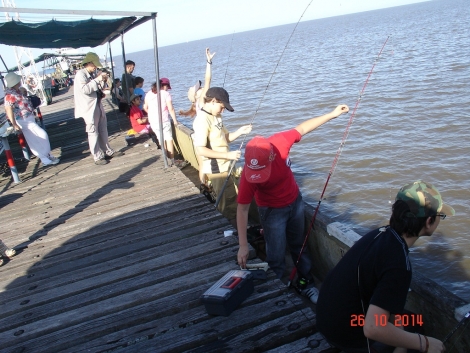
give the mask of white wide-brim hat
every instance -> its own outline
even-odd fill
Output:
[[[6,85],[7,88],[11,88],[18,84],[20,81],[21,83],[21,76],[13,72],[9,72],[5,77]]]

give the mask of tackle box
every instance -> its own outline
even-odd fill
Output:
[[[201,300],[204,304],[208,314],[213,315],[229,316],[241,303],[253,293],[254,288],[253,275],[250,271],[244,270],[232,270],[225,275],[202,295]]]

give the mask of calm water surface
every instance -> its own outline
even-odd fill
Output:
[[[360,103],[348,138],[335,172],[330,180],[321,209],[335,220],[347,224],[360,234],[388,222],[391,204],[398,189],[407,182],[422,179],[437,185],[447,203],[455,208],[456,216],[442,221],[437,232],[430,238],[418,241],[412,251],[413,267],[470,302],[470,181],[468,175],[470,164],[470,133],[468,127],[470,120],[470,7],[467,0],[430,1],[430,2],[300,23],[278,67],[255,118],[253,134],[267,136],[278,131],[292,128],[306,119],[326,113],[342,102],[354,107],[368,74],[385,40],[390,37]],[[160,75],[171,79],[173,101],[177,110],[188,108],[187,89],[199,79],[204,80],[206,46],[216,53],[213,66],[213,86],[226,86],[235,112],[223,114],[225,123],[231,131],[251,121],[276,64],[294,28],[293,24],[186,43],[160,48]],[[294,172],[307,202],[317,203],[349,118],[343,115],[306,136],[291,152]],[[146,91],[154,80],[153,49],[126,55],[137,63],[135,74],[144,77]],[[116,71],[120,76],[122,63],[118,57]],[[192,126],[191,119],[179,118],[187,126]],[[307,11],[315,11],[314,3]],[[236,142],[231,149],[239,148]]]

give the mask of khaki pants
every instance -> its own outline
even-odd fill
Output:
[[[222,214],[225,217],[229,220],[236,220],[237,204],[237,194],[232,175],[228,180],[227,184],[219,203],[217,208]],[[220,192],[227,177],[228,173],[224,172],[225,173],[210,174],[206,174],[207,178],[211,181],[213,189],[217,196],[218,196]]]

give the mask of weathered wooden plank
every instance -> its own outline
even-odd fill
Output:
[[[203,230],[214,230],[225,226],[229,223],[218,214],[212,214],[213,218],[205,218],[201,220],[197,215],[194,218],[194,222],[188,222],[194,226],[186,229],[186,224],[179,227],[159,226],[161,234],[155,237],[153,234],[159,234],[159,231],[145,233],[143,234],[130,234],[128,230],[119,230],[121,237],[128,237],[124,242],[123,239],[111,239],[100,246],[86,247],[81,248],[76,255],[64,254],[54,258],[54,262],[50,262],[43,264],[38,257],[37,267],[30,264],[25,267],[22,272],[16,272],[14,276],[24,276],[15,280],[14,284],[8,286],[11,288],[32,282],[31,277],[35,281],[43,279],[48,279],[54,276],[71,273],[77,268],[82,268],[87,267],[90,275],[96,275],[98,270],[99,272],[107,270],[101,264],[106,261],[126,256],[132,254],[145,250],[155,248],[164,244],[193,236],[199,236]],[[101,254],[98,259],[97,254]],[[138,262],[138,257],[134,259]],[[138,241],[140,237],[142,241]]]
[[[13,330],[7,330],[0,333],[0,340],[9,351],[23,348],[23,352],[49,352],[60,351],[75,345],[100,336],[114,332],[121,327],[127,327],[138,322],[140,323],[147,317],[164,317],[185,308],[180,308],[176,305],[161,305],[160,301],[163,297],[172,295],[189,290],[194,287],[194,283],[201,285],[206,289],[215,281],[230,269],[233,269],[233,262],[222,262],[218,259],[212,263],[208,264],[204,268],[180,277],[167,280],[165,284],[160,283],[134,292],[125,293],[119,296],[115,297],[53,316]],[[20,336],[16,337],[13,333],[25,330]],[[201,286],[198,298],[204,290]],[[217,267],[211,268],[217,262]]]
[[[181,275],[181,270],[192,267],[185,262],[194,262],[194,270],[199,266],[204,266],[199,263],[207,260],[200,258],[209,255],[214,258],[224,259],[229,258],[235,259],[233,248],[235,241],[227,242],[213,237],[213,241],[207,241],[196,246],[194,241],[183,240],[170,246],[162,246],[162,250],[153,249],[144,254],[138,253],[113,259],[103,264],[108,270],[104,273],[79,280],[75,277],[73,283],[61,286],[61,278],[50,280],[52,288],[45,290],[39,286],[27,292],[23,297],[19,297],[0,306],[2,313],[0,320],[0,327],[5,328],[14,324],[15,319],[8,316],[42,306],[34,312],[44,312],[44,315],[53,314],[55,310],[83,305],[78,294],[86,292],[86,296],[107,296],[122,290],[135,290],[141,286],[148,286],[148,281],[157,283],[167,278],[166,272]],[[66,301],[74,295],[72,304],[64,303],[63,308],[54,308],[62,301]],[[147,279],[148,272],[154,272],[157,278]],[[137,264],[132,256],[139,256],[140,260]],[[143,282],[138,279],[142,276],[144,277]],[[29,302],[21,306],[22,301]],[[175,247],[178,251],[170,251]],[[95,294],[91,291],[98,289]],[[185,246],[185,242],[192,245]],[[82,270],[78,270],[80,276]],[[97,301],[96,297],[91,301]],[[23,318],[18,321],[23,322]],[[153,252],[155,256],[151,257]]]
[[[270,299],[256,305],[256,310],[249,306],[240,308],[232,313],[229,317],[213,317],[207,321],[157,335],[149,340],[139,342],[127,348],[125,352],[149,352],[157,350],[161,352],[180,352],[184,351],[203,352],[223,352],[229,350],[235,352],[260,350],[260,346],[267,348],[275,347],[280,342],[285,342],[312,333],[314,323],[301,312],[296,310],[296,307],[287,293],[283,298]],[[242,345],[235,340],[242,335],[246,337]]]
[[[186,305],[190,302],[194,301],[194,307],[173,313],[168,317],[155,318],[132,327],[126,328],[73,347],[74,352],[99,352],[121,348],[125,348],[140,341],[149,339],[163,333],[191,326],[211,319],[202,305],[199,300],[200,295],[211,286],[204,284],[202,287],[195,283],[197,290],[191,289],[183,293],[179,293],[172,297],[172,306],[180,308],[181,304]],[[257,304],[284,295],[286,291],[286,287],[282,285],[274,284],[280,280],[272,280],[264,282],[255,282],[255,292],[241,304],[240,308]]]
[[[266,353],[284,353],[288,352],[305,353],[319,353],[329,349],[333,349],[319,332],[317,332],[309,336],[297,340],[266,351]]]
[[[62,238],[67,237],[68,234],[76,234],[78,227],[81,232],[99,225],[102,226],[117,222],[117,217],[119,217],[118,222],[126,225],[130,223],[136,223],[134,220],[137,214],[139,221],[154,220],[163,217],[167,217],[178,213],[182,214],[190,212],[193,207],[199,207],[202,209],[216,211],[198,195],[189,195],[160,204],[155,204],[155,201],[142,202],[142,208],[133,206],[134,202],[121,207],[118,205],[112,207],[98,208],[91,210],[83,211],[80,216],[72,215],[66,215],[63,217],[53,216],[49,216],[49,209],[44,217],[51,217],[53,221],[65,221],[70,219],[69,224],[64,224],[58,229],[52,228],[51,222],[47,223],[45,219],[42,220],[44,225],[39,224],[40,227],[36,226],[36,231],[41,230],[47,233],[49,236],[43,240],[47,241],[59,239],[54,237],[54,231]],[[186,204],[195,202],[197,206],[188,205],[188,212],[186,212]],[[29,229],[35,230],[31,227],[26,229],[22,229],[22,232],[27,233]],[[135,200],[141,205],[140,201]]]

